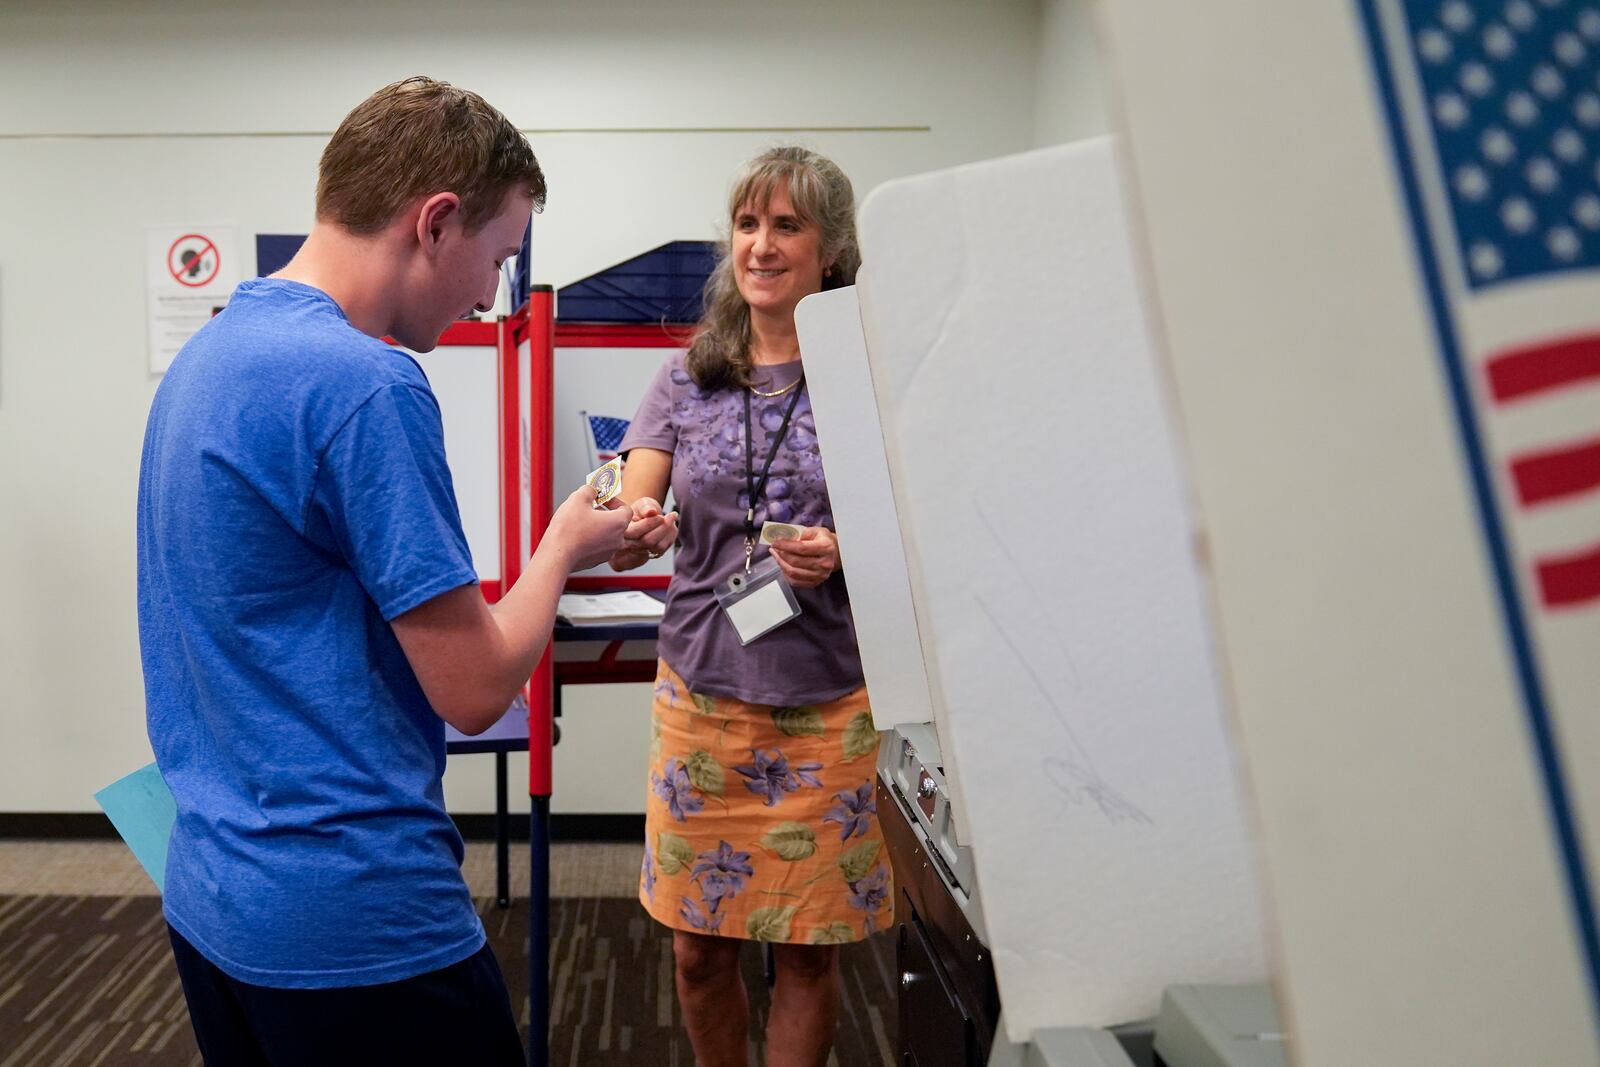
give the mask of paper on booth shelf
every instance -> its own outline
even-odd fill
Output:
[[[1252,982],[1266,979],[1259,904],[1176,446],[1136,285],[1125,211],[1109,139],[1102,139],[888,183],[862,207],[860,301],[941,745],[970,842],[1009,1034],[1018,1041],[1040,1026],[1106,1026],[1154,1015],[1163,989],[1173,982]],[[994,491],[1023,459],[1034,473],[1025,495]]]
[[[855,286],[807,296],[796,308],[795,321],[840,550],[851,593],[850,604],[876,728],[883,731],[901,723],[929,723],[933,715],[907,569],[906,550],[895,504]]]
[[[616,592],[595,594],[565,593],[559,597],[557,615],[573,624],[594,623],[618,623],[660,621],[664,614],[664,602],[636,589]]]

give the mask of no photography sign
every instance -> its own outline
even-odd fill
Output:
[[[152,226],[147,229],[147,260],[149,355],[151,372],[163,373],[184,343],[226,302],[238,280],[238,244],[236,227],[224,225],[198,225],[190,226]]]
[[[219,272],[221,259],[215,240],[203,234],[184,234],[173,242],[168,251],[167,260],[168,270],[179,284],[191,289],[204,287],[215,280]]]

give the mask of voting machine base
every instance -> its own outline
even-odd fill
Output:
[[[986,1062],[999,1016],[999,996],[989,952],[978,929],[970,856],[956,842],[931,727],[898,727],[885,741],[877,784],[877,810],[901,900],[897,909],[898,1023],[898,1062],[904,1067],[980,1067]]]

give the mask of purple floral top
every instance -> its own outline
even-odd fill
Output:
[[[696,692],[774,706],[792,706],[833,700],[862,686],[863,678],[843,574],[836,573],[817,588],[794,590],[803,614],[743,647],[716,600],[713,590],[744,565],[744,516],[748,506],[742,391],[731,387],[708,392],[696,386],[684,367],[684,353],[676,352],[660,368],[622,441],[622,449],[651,448],[672,453],[671,487],[680,510],[678,547],[658,644],[660,655]],[[777,453],[755,520],[834,528],[809,399],[803,386],[789,429]],[[791,396],[751,398],[757,475]],[[763,393],[783,388],[800,376],[799,360],[761,368],[771,379],[756,383]],[[758,564],[770,551],[758,542],[754,559]]]

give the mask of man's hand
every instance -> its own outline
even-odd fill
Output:
[[[469,736],[484,731],[502,716],[518,689],[525,684],[549,641],[558,600],[570,572],[606,561],[621,543],[632,512],[614,501],[612,507],[595,508],[595,491],[586,484],[571,494],[555,513],[541,542],[522,574],[491,611],[477,586],[465,585],[439,595],[392,620],[391,626],[430,704],[441,718]]]
[[[791,585],[800,588],[808,588],[818,586],[839,568],[838,542],[834,532],[824,527],[807,527],[802,530],[800,538],[775,541],[770,545],[771,555]]]
[[[678,536],[678,513],[663,513],[661,505],[654,498],[642,497],[632,502],[631,511],[632,517],[626,528],[621,548],[610,556],[610,566],[617,571],[630,570],[642,565],[649,559],[661,556],[674,544]]]
[[[631,511],[616,499],[601,508],[594,507],[596,496],[593,488],[585,484],[570,494],[553,515],[545,536],[564,557],[569,571],[582,570],[606,561],[620,546],[631,520]]]

